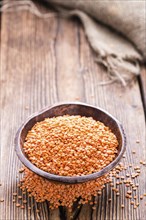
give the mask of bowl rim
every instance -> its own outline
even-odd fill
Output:
[[[110,171],[118,164],[126,149],[126,136],[122,125],[116,118],[106,111],[99,107],[94,106],[86,103],[80,102],[61,102],[44,108],[37,112],[29,116],[27,119],[21,126],[18,130],[15,136],[14,143],[16,153],[21,162],[30,170],[36,174],[49,180],[65,183],[69,184],[80,183],[92,180],[100,177],[104,175]],[[22,152],[21,145],[21,134],[27,123],[28,125],[29,121],[35,117],[40,115],[47,111],[55,107],[63,106],[61,105],[79,105],[93,108],[98,110],[104,113],[109,117],[116,123],[121,135],[122,140],[122,144],[121,149],[117,157],[110,163],[102,169],[100,171],[92,173],[92,174],[77,176],[62,176],[54,174],[52,174],[42,170],[29,161],[25,154]]]

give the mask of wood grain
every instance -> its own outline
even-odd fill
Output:
[[[103,108],[111,113],[121,121],[125,129],[128,142],[126,156],[123,160],[125,164],[131,163],[139,166],[140,159],[146,159],[145,140],[145,128],[144,113],[138,81],[125,88],[118,84],[113,84],[106,86],[100,86],[99,82],[107,80],[106,70],[95,63],[93,54],[88,44],[83,31],[77,21],[59,19],[55,17],[45,20],[40,19],[26,12],[17,12],[13,13],[5,13],[2,15],[1,36],[1,55],[0,59],[1,67],[1,98],[0,102],[1,108],[1,180],[2,186],[0,186],[4,200],[1,205],[0,220],[25,220],[29,219],[34,220],[38,219],[43,220],[57,220],[61,219],[62,211],[58,210],[53,211],[49,210],[47,202],[40,204],[36,204],[32,198],[28,198],[28,205],[32,203],[34,208],[30,211],[27,209],[22,210],[15,207],[12,203],[12,193],[17,190],[17,184],[20,178],[16,178],[21,164],[14,151],[14,147],[13,142],[16,131],[23,121],[32,113],[48,105],[61,101],[71,101],[80,100]],[[125,186],[121,186],[120,191],[120,196],[117,198],[108,185],[101,194],[101,196],[97,196],[97,208],[93,211],[90,205],[83,206],[77,219],[79,220],[112,219],[120,220],[124,219],[129,220],[145,220],[145,208],[144,201],[141,201],[139,208],[134,210],[124,196],[126,190]],[[141,168],[142,175],[135,181],[139,183],[139,193],[143,194],[146,181],[144,177],[145,168]],[[121,205],[124,201],[125,209],[121,211]],[[40,214],[36,213],[36,208],[40,208]],[[134,148],[137,155],[130,153]],[[110,204],[108,201],[109,198],[113,198]],[[65,217],[69,215],[65,209]],[[130,168],[125,172],[132,172]],[[136,140],[141,141],[136,144]]]

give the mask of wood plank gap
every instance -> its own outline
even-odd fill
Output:
[[[146,121],[146,81],[145,83],[146,79],[146,67],[142,70],[144,72],[142,74],[144,75],[145,74],[145,75],[144,77],[143,75],[143,79],[141,75],[137,76],[138,84],[139,84],[139,88],[141,96],[141,98],[143,106],[145,118]]]
[[[59,24],[59,18],[58,17],[56,18],[57,22],[56,32],[54,40],[54,45],[53,43],[54,48],[55,62],[55,80],[56,94],[55,92],[56,96],[56,101],[59,101],[58,86],[57,85],[58,79],[57,74],[58,76],[57,72],[58,74],[57,61],[57,48],[55,47],[57,47],[56,43],[57,45],[57,41],[59,30],[59,26],[60,22]]]
[[[59,211],[60,219],[63,220],[67,220],[66,210],[65,207],[59,206]]]

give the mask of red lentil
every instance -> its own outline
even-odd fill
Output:
[[[13,196],[17,196],[17,193],[13,193]]]
[[[26,204],[27,202],[27,200],[23,200],[23,203]]]

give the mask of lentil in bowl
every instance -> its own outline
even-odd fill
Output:
[[[126,146],[126,140],[124,132],[121,124],[115,118],[105,111],[97,107],[78,102],[76,103],[64,103],[53,106],[45,109],[40,112],[33,115],[21,126],[16,135],[15,142],[15,146],[16,152],[18,156],[21,161],[28,169],[32,171],[38,175],[47,179],[64,183],[70,183],[70,184],[86,182],[87,181],[96,179],[103,176],[111,170],[117,165],[123,154],[125,150]],[[109,136],[112,135],[112,141],[114,141],[116,147],[114,153],[108,162],[108,158],[107,149],[102,153],[107,154],[107,160],[105,164],[100,169],[95,166],[93,166],[97,169],[92,169],[93,165],[97,165],[96,164],[96,159],[98,165],[98,158],[96,154],[96,149],[94,149],[93,154],[90,154],[89,157],[93,156],[93,163],[89,164],[91,165],[87,167],[85,162],[80,166],[80,162],[85,160],[87,163],[86,158],[82,160],[79,161],[79,172],[75,172],[69,173],[72,168],[65,165],[67,168],[65,173],[63,169],[64,163],[61,167],[61,171],[55,172],[55,166],[54,170],[44,169],[43,164],[40,159],[42,158],[42,152],[40,152],[39,160],[39,164],[36,159],[37,157],[33,160],[33,153],[39,155],[39,152],[34,150],[36,149],[41,150],[35,147],[39,145],[34,146],[33,152],[31,149],[31,141],[27,143],[30,134],[32,140],[33,135],[32,130],[36,132],[35,128],[39,130],[42,126],[34,127],[37,125],[44,125],[43,123],[46,119],[49,126],[50,119],[54,122],[54,126],[61,121],[56,121],[56,117],[58,120],[64,118],[65,120],[69,120],[69,123],[77,121],[81,123],[77,125],[83,125],[79,127],[79,131],[82,127],[84,132],[84,125],[89,125],[86,135],[90,133],[90,134],[93,139],[96,134],[96,130],[92,133],[93,126],[89,127],[92,122],[95,126],[101,126],[105,131],[107,137],[105,141],[107,141]],[[85,158],[87,153],[93,150],[91,142],[89,142],[90,149],[83,154]],[[82,159],[82,155],[79,154],[83,151],[86,146],[78,153],[81,157],[80,158]],[[34,134],[34,140],[37,139],[37,133]],[[85,164],[85,168],[82,173],[82,165]],[[82,135],[82,144],[85,137]],[[52,168],[52,162],[48,167]],[[65,133],[63,130],[61,134]],[[72,136],[70,140],[74,139]],[[95,143],[97,140],[95,138]],[[71,151],[71,148],[68,150]],[[87,142],[86,140],[85,146]],[[59,163],[61,162],[59,159]],[[66,143],[69,144],[69,142]],[[62,155],[62,153],[59,154]]]

